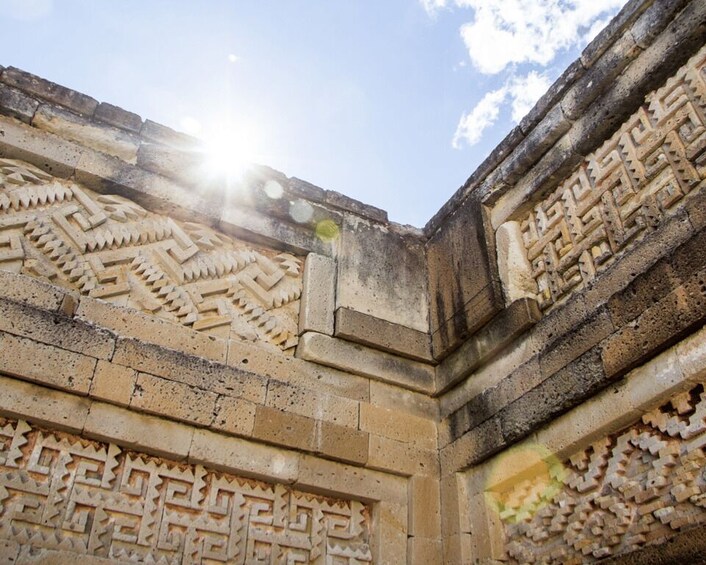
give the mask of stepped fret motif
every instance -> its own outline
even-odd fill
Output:
[[[506,491],[490,493],[502,512],[510,563],[579,564],[629,552],[649,544],[665,543],[676,532],[706,523],[706,395],[702,384],[676,395],[667,403],[643,416],[642,421],[622,432],[594,442],[589,449],[576,453],[564,463],[554,462],[548,472],[549,479],[541,474],[516,483]]]
[[[116,195],[99,195],[74,183],[59,180],[25,163],[0,158],[0,268],[41,278],[78,290],[83,294],[133,308],[210,333],[272,344],[289,351],[297,344],[297,324],[302,282],[301,259],[289,254],[249,247],[203,225],[177,222],[170,218],[148,212],[135,203]]]
[[[0,419],[0,538],[39,548],[63,550],[121,561],[173,564],[228,563],[293,563],[354,565],[373,562],[369,546],[369,509],[359,502],[328,499],[291,490],[281,485],[266,484],[208,470],[199,465],[180,464],[122,450],[116,445],[88,441],[72,435],[36,429],[25,422]]]
[[[519,218],[526,250],[539,291],[539,301],[543,309],[549,308],[592,280],[598,270],[613,262],[622,250],[650,231],[657,229],[665,217],[677,213],[680,203],[692,193],[703,189],[706,177],[706,50],[702,50],[664,86],[649,96],[646,104],[623,125],[620,130],[597,151],[588,157],[580,167],[551,194],[532,208],[530,212]]]

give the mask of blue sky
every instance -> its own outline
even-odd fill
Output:
[[[387,210],[392,220],[421,227],[437,211],[597,32],[619,8],[622,0],[201,0],[0,0],[0,64],[15,66],[175,128],[232,146],[244,157]]]

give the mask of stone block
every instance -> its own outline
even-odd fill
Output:
[[[588,318],[555,341],[539,355],[539,362],[541,371],[545,378],[555,373],[589,350],[614,331],[610,315],[607,308],[603,307],[594,313]]]
[[[228,364],[244,372],[250,372],[280,381],[304,388],[312,388],[312,383],[316,383],[316,390],[327,393],[360,401],[369,401],[370,395],[369,379],[282,354],[278,352],[239,340],[229,340]]]
[[[95,398],[119,405],[128,406],[134,391],[135,384],[137,379],[137,372],[131,368],[101,360],[99,360],[96,367],[89,394],[91,397]]]
[[[399,234],[385,226],[350,215],[344,215],[338,258],[338,273],[336,297],[336,308],[344,307],[422,332],[427,332],[429,327],[425,254],[423,242],[419,237]]]
[[[537,283],[532,276],[532,271],[524,245],[519,223],[515,221],[510,221],[502,224],[496,231],[496,245],[498,269],[506,302],[511,303],[522,298],[536,298],[538,291]]]
[[[437,435],[436,426],[434,421],[407,414],[394,410],[378,407],[363,403],[360,407],[360,429],[367,432],[414,445],[423,449],[437,449]]]
[[[503,436],[500,414],[483,422],[449,445],[440,450],[441,477],[443,477],[468,468],[482,461],[505,447],[507,443]]]
[[[683,285],[677,288],[645,311],[637,318],[619,330],[605,341],[602,350],[602,358],[606,373],[609,377],[620,376],[671,345],[702,323],[706,316],[706,270],[702,270],[688,279]]]
[[[77,553],[73,551],[56,550],[47,548],[39,548],[26,545],[22,547],[15,563],[18,565],[75,565],[77,558]],[[122,559],[106,558],[88,554],[81,554],[80,558],[82,565],[129,565],[130,562]]]
[[[364,465],[368,462],[369,444],[369,434],[365,432],[335,424],[328,421],[317,421],[317,445],[316,452],[330,458],[357,465]]]
[[[0,109],[2,113],[29,124],[31,121],[39,105],[37,100],[27,95],[21,91],[0,83]]]
[[[206,430],[195,429],[194,435],[189,454],[189,462],[202,464],[206,466],[268,482],[280,482],[288,484],[294,483],[299,475],[301,454],[270,446],[257,444],[246,440],[227,436]]]
[[[637,45],[644,49],[648,48],[664,29],[674,18],[678,12],[682,10],[689,0],[658,0],[648,7],[645,10],[636,20],[630,28],[629,33],[635,41]]]
[[[0,410],[3,415],[20,419],[25,419],[50,428],[76,433],[80,433],[83,429],[90,407],[90,401],[86,398],[60,392],[5,376],[0,373],[0,386],[2,390],[0,397]],[[0,363],[0,367],[5,370],[4,363]]]
[[[434,368],[430,365],[411,360],[398,357],[391,354],[320,334],[309,332],[301,337],[296,353],[297,357],[393,384],[415,391],[430,393],[434,391]]]
[[[329,335],[333,335],[334,327],[335,292],[336,282],[336,264],[334,260],[326,256],[310,253],[305,260],[299,322],[299,334],[309,331],[312,331]]]
[[[409,565],[441,565],[443,553],[442,543],[440,539],[431,539],[419,537],[409,537],[407,552]]]
[[[204,152],[193,149],[183,149],[152,143],[142,143],[137,152],[137,165],[144,169],[189,185],[197,182],[204,176],[205,162]]]
[[[409,514],[408,535],[416,537],[438,539],[441,535],[440,522],[441,518],[440,497],[440,484],[438,478],[426,476],[414,476],[409,479]]]
[[[509,375],[498,383],[496,388],[498,396],[497,402],[502,406],[509,404],[521,396],[541,383],[545,377],[540,370],[539,361],[539,357],[534,357],[518,367]]]
[[[444,565],[457,565],[461,563],[473,563],[470,559],[473,549],[471,534],[464,533],[462,534],[455,534],[444,538],[443,545],[443,561]]]
[[[85,116],[91,116],[99,104],[96,100],[86,95],[72,90],[13,67],[7,67],[2,74],[2,82],[30,94],[58,104]]]
[[[195,138],[186,134],[176,131],[168,127],[148,119],[146,119],[142,125],[140,133],[144,139],[167,146],[179,148],[192,148],[198,145],[199,141]]]
[[[5,333],[0,333],[0,367],[2,371],[17,377],[84,395],[88,393],[96,364],[96,359]]]
[[[93,116],[94,120],[122,129],[136,133],[139,133],[142,126],[142,120],[139,115],[125,110],[121,108],[105,102],[101,102],[96,109]]]
[[[406,505],[393,504],[386,501],[377,505],[377,514],[373,519],[379,529],[381,541],[376,547],[374,545],[373,562],[389,565],[407,565],[409,562],[407,558],[407,521],[406,517],[407,509]]]
[[[396,410],[426,419],[435,420],[439,420],[439,406],[437,401],[424,394],[402,389],[394,385],[372,380],[370,383],[370,397],[369,402],[374,406]]]
[[[677,345],[677,354],[679,363],[685,375],[690,379],[700,382],[704,382],[706,374],[706,329],[702,329]]]
[[[364,502],[386,501],[393,504],[407,506],[407,479],[376,471],[327,460],[309,455],[302,455],[299,470],[299,476],[294,486],[326,496],[338,496],[345,495]]]
[[[0,157],[26,161],[59,178],[67,178],[72,175],[81,157],[86,150],[77,144],[62,139],[50,133],[41,131],[12,119],[0,116]]]
[[[20,550],[20,546],[16,541],[8,540],[0,540],[0,562],[4,563],[8,565],[13,565],[17,563],[17,558]]]
[[[58,311],[65,296],[68,291],[59,287],[48,284],[32,277],[8,272],[0,269],[0,295],[4,298],[40,309],[52,311]]]
[[[76,313],[77,317],[89,323],[110,330],[116,334],[204,358],[221,362],[226,361],[227,343],[223,340],[195,331],[189,328],[154,317],[128,308],[116,306],[100,300],[83,297]]]
[[[57,312],[52,313],[36,309],[26,305],[6,300],[0,299],[0,330],[74,352],[101,359],[108,359],[112,357],[115,345],[115,338],[110,333],[96,328],[80,320],[73,319]]]
[[[286,412],[290,412],[310,418],[329,422],[350,428],[358,428],[358,415],[359,411],[358,402],[345,398],[318,392],[310,388],[303,388],[287,383],[271,380],[268,386],[265,404],[270,407]]]
[[[598,348],[594,348],[545,380],[536,387],[503,409],[498,415],[502,424],[502,433],[506,442],[511,444],[525,437],[552,418],[570,409],[609,384],[610,380],[603,371]]]
[[[32,120],[32,125],[39,129],[53,133],[63,138],[118,158],[129,163],[134,163],[137,157],[138,143],[135,138],[123,131],[107,126],[96,124],[72,113],[43,103],[37,110]]]
[[[406,476],[418,475],[422,476],[438,475],[439,470],[438,451],[420,448],[412,444],[398,441],[370,433],[369,452],[367,467],[369,468]]]
[[[213,392],[242,398],[249,401],[262,404],[265,400],[267,379],[259,375],[242,371],[201,358],[131,339],[118,339],[113,361],[140,371]]]
[[[339,308],[335,315],[335,336],[413,359],[425,362],[431,361],[431,346],[428,333],[422,332],[347,308]]]
[[[94,402],[91,406],[84,428],[84,433],[87,437],[113,443],[143,452],[172,459],[184,460],[189,452],[195,428],[189,426],[169,421],[164,419],[137,413],[133,411],[108,404]]]
[[[436,380],[437,386],[437,393],[443,393],[467,377],[479,366],[490,359],[516,338],[530,328],[541,319],[542,315],[535,300],[527,298],[523,298],[514,302],[498,314],[483,328],[442,361],[437,368]]]
[[[287,447],[307,451],[316,451],[316,420],[263,406],[257,406],[253,433],[253,437],[268,442]]]
[[[215,409],[214,417],[211,427],[215,430],[242,436],[251,436],[253,432],[255,422],[256,404],[243,399],[229,396],[222,395],[217,398]]]
[[[387,223],[388,216],[386,211],[370,205],[366,204],[335,191],[325,190],[324,202],[336,207],[353,213],[357,215],[383,223]]]
[[[151,413],[200,425],[210,425],[214,417],[217,394],[184,384],[142,373],[138,373],[130,406],[134,409]]]

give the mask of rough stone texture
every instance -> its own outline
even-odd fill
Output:
[[[29,124],[32,120],[39,105],[37,100],[28,96],[21,91],[7,86],[0,83],[0,109],[7,115],[15,118]]]
[[[342,252],[338,259],[338,271],[336,301],[338,307],[343,307],[367,314],[422,332],[427,332],[429,325],[425,268],[425,258],[423,244],[417,238],[403,237],[383,226],[346,214],[342,228],[341,241]]]
[[[346,308],[340,308],[336,311],[335,320],[335,336],[414,359],[421,361],[431,361],[431,351],[429,337],[427,333],[415,330]]]
[[[330,258],[310,252],[305,261],[304,266],[300,315],[299,320],[299,334],[311,331],[322,333],[328,335],[334,335],[334,322],[336,275],[336,263]]]
[[[134,132],[139,133],[142,126],[142,120],[139,115],[128,111],[108,103],[102,102],[97,107],[94,114],[94,119],[112,126]]]

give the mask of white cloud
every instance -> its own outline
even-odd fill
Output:
[[[487,93],[473,109],[461,117],[452,141],[453,148],[459,149],[465,144],[471,146],[479,142],[485,130],[495,124],[504,105],[509,104],[512,111],[512,119],[518,123],[550,86],[550,81],[546,76],[535,71],[532,71],[525,76],[511,76],[502,87]]]
[[[599,32],[597,21],[604,25],[613,14],[623,5],[625,0],[450,0],[458,7],[472,9],[473,19],[462,26],[460,32],[472,63],[481,73],[496,74],[512,64],[531,63],[546,66],[553,60],[559,51],[582,43],[587,36]],[[430,14],[447,5],[447,0],[419,0]]]

